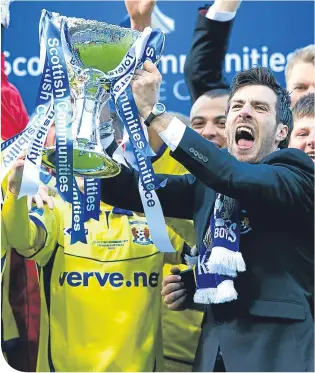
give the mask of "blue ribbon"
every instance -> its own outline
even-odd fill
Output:
[[[79,189],[75,178],[73,178],[73,191],[72,214],[72,221],[71,236],[70,245],[74,244],[79,241],[86,244],[87,243],[84,225],[84,203],[82,194]]]
[[[21,132],[19,134],[15,135],[12,137],[6,140],[1,143],[1,151],[5,150],[5,149],[13,143],[24,133],[28,130],[30,129],[28,127],[26,128]],[[34,114],[35,113],[31,114],[34,115]]]
[[[99,179],[89,178],[84,178],[84,222],[88,221],[92,219],[99,221],[100,211],[100,181]]]
[[[59,192],[67,202],[72,203],[73,185],[73,151],[72,124],[71,120],[72,116],[72,112],[69,83],[62,45],[60,32],[51,20],[51,16],[48,12],[49,22],[47,23],[46,44],[46,52],[50,67],[53,73],[53,89],[56,131],[56,175],[57,187]]]
[[[154,172],[150,158],[155,155],[146,139],[140,120],[138,110],[135,103],[130,85],[127,87],[116,100],[116,105],[118,113],[126,127],[133,150],[135,159],[138,167],[140,180],[143,186],[146,191],[151,191],[165,185],[166,181],[159,183]],[[144,48],[144,52],[137,64],[137,68],[142,67],[143,63],[148,59],[155,63],[160,56],[162,50],[164,45],[164,37],[161,37],[161,31],[156,30],[152,30]],[[114,89],[116,81],[129,74],[132,69],[131,67],[121,75],[123,76],[112,78],[111,93],[115,99],[115,94]]]
[[[52,15],[47,11],[48,22],[45,41],[46,43],[46,52],[50,67],[53,74],[53,89],[56,131],[56,178],[58,191],[65,201],[72,203],[72,217],[71,244],[78,242],[87,243],[85,234],[84,223],[84,202],[81,193],[73,176],[73,146],[72,123],[72,109],[69,83],[61,36],[61,32],[64,32],[64,23],[62,20],[60,30],[55,26],[52,20]]]
[[[116,104],[129,136],[130,141],[133,147],[134,156],[138,167],[140,179],[145,190],[150,191],[156,189],[160,186],[153,169],[150,157],[144,149],[151,149],[145,137],[144,132],[139,119],[139,116],[130,87],[127,87],[125,91],[119,97]],[[127,116],[133,119],[127,120]],[[128,110],[124,110],[124,108],[128,108]]]
[[[141,59],[141,63],[143,63],[147,60],[149,60],[153,63],[155,63],[160,59],[162,50],[163,50],[164,46],[164,37],[161,37],[161,31],[159,30],[152,30],[147,42],[145,49],[145,53],[142,55]]]

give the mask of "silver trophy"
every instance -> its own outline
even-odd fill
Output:
[[[116,176],[120,171],[120,165],[107,155],[101,141],[101,136],[111,133],[112,129],[107,125],[101,129],[99,119],[100,113],[110,98],[109,91],[109,83],[106,79],[106,73],[116,67],[121,61],[131,46],[141,34],[137,31],[127,29],[101,22],[65,17],[53,13],[54,22],[60,26],[62,19],[66,25],[65,32],[62,36],[64,40],[64,49],[67,66],[70,87],[74,103],[74,113],[72,126],[73,132],[73,169],[74,175],[95,178],[106,178]],[[45,166],[52,169],[56,169],[56,146],[43,149],[42,161]],[[43,11],[41,22],[45,17],[47,11]]]

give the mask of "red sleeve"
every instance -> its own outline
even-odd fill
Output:
[[[7,78],[4,73],[4,62],[2,59],[1,84],[1,137],[4,141],[9,138],[22,131],[26,126],[28,122],[28,115],[23,101],[19,92],[15,86],[8,82]]]

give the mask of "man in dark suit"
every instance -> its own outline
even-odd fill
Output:
[[[223,74],[223,67],[230,36],[236,13],[241,1],[239,0],[215,0],[211,7],[206,6],[199,9],[198,15],[195,26],[190,50],[187,56],[184,68],[185,80],[192,98],[193,104],[190,114],[191,127],[204,137],[213,142],[219,147],[226,147],[226,138],[224,133],[226,116],[225,111],[229,95],[229,85]]]
[[[183,164],[192,174],[180,177],[169,175],[167,185],[157,191],[165,216],[194,219],[198,249],[202,249],[207,237],[214,237],[210,222],[218,208],[218,196],[222,195],[239,204],[247,219],[242,221],[248,230],[240,235],[239,248],[246,266],[230,283],[235,287],[234,300],[207,300],[208,304],[195,364],[195,371],[218,371],[218,356],[222,356],[224,364],[221,369],[229,371],[313,371],[313,310],[311,289],[313,284],[313,212],[314,166],[310,158],[304,153],[296,149],[286,149],[288,134],[292,128],[289,94],[277,84],[271,72],[265,68],[254,68],[238,74],[233,81],[227,111],[226,129],[228,152],[219,150],[216,146],[162,110],[154,115],[150,112],[157,102],[161,78],[160,74],[152,63],[146,62],[143,70],[137,71],[132,83],[132,88],[139,113],[156,130],[171,149],[173,157]],[[138,190],[138,172],[123,167],[120,176],[102,180],[102,199],[107,203],[135,211],[143,211]],[[186,299],[186,291],[179,275],[170,275],[164,281],[163,294],[170,309],[179,309]]]
[[[223,67],[236,12],[240,4],[241,0],[215,0],[213,5],[210,8],[206,6],[199,9],[190,49],[185,62],[184,70],[185,80],[192,99],[193,103],[201,96],[207,92],[216,89],[229,89],[229,84],[223,74]]]

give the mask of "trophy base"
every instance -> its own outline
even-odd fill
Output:
[[[121,170],[121,166],[108,156],[108,155],[97,149],[78,148],[74,146],[73,151],[73,172],[74,176],[89,178],[108,178],[113,177],[119,174]],[[42,163],[45,167],[56,171],[56,146],[48,148],[44,148],[42,154]]]

